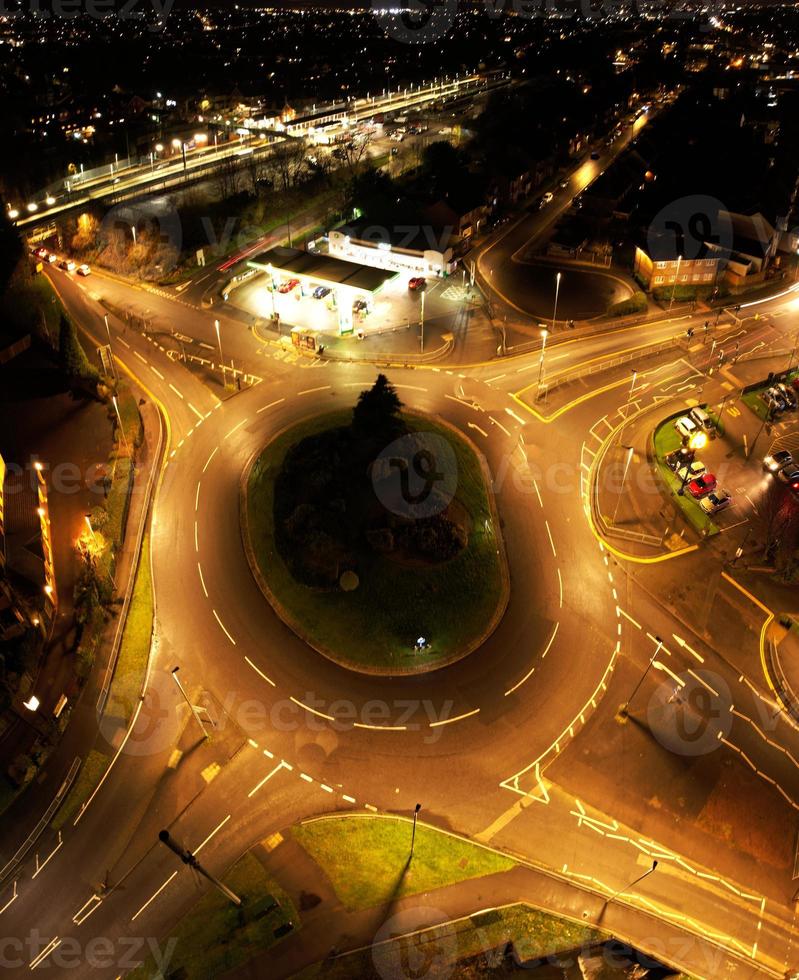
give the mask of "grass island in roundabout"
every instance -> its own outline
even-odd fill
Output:
[[[508,601],[509,583],[504,548],[486,466],[467,439],[440,418],[405,410],[390,383],[381,374],[373,387],[362,392],[354,408],[313,416],[278,433],[250,463],[242,477],[241,515],[243,540],[254,576],[278,615],[310,646],[341,665],[368,673],[391,674],[423,672],[452,663],[479,647],[499,623]]]

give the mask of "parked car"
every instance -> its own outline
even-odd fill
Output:
[[[33,254],[37,257],[42,259],[46,259],[49,253],[47,249],[43,247],[38,247],[33,250]]]
[[[57,260],[57,255],[51,252],[47,254],[46,259],[49,264],[54,264]]]
[[[592,151],[590,155],[590,159],[593,160],[598,160],[600,157],[600,153],[597,151]]]
[[[72,260],[65,259],[60,261],[58,265],[60,269],[71,273],[75,270],[76,266]]]
[[[732,499],[728,491],[723,489],[717,490],[709,493],[699,501],[700,505],[705,512],[709,514],[715,514],[731,505]]]
[[[792,455],[788,450],[778,450],[764,457],[763,464],[764,468],[773,474],[777,472],[794,461]]]
[[[412,291],[419,291],[424,289],[426,285],[426,281],[424,277],[412,277],[408,283],[408,288]]]
[[[91,270],[89,266],[85,263],[80,265],[77,269],[77,274],[84,277],[91,275]]]
[[[697,479],[703,476],[706,472],[706,467],[700,460],[695,460],[685,466],[681,467],[676,471],[676,475],[681,481],[686,483]]]
[[[698,499],[715,490],[717,485],[716,477],[712,474],[706,473],[702,476],[689,482],[687,486],[690,493],[694,498]]]
[[[665,460],[666,464],[671,470],[675,472],[682,467],[691,463],[695,457],[695,451],[684,447],[682,447],[666,455]]]
[[[294,278],[282,281],[277,290],[282,294],[286,294],[290,292],[299,284],[299,279]]]
[[[761,392],[760,398],[766,405],[770,412],[775,413],[780,413],[784,411],[787,406],[782,397],[776,389],[772,387]]]
[[[781,382],[774,386],[782,396],[787,405],[790,410],[796,410],[799,401],[793,388]]]
[[[331,292],[331,288],[321,285],[319,285],[314,289],[312,294],[315,299],[321,299],[327,297]]]
[[[716,427],[714,421],[704,408],[698,406],[691,409],[689,413],[690,419],[703,431],[713,439],[716,434]]]
[[[674,426],[678,434],[685,439],[689,439],[699,432],[699,428],[696,423],[688,416],[683,416],[674,421]]]
[[[778,480],[783,483],[792,485],[799,482],[799,466],[795,463],[791,462],[782,466],[775,474]]]

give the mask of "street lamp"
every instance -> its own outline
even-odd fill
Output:
[[[541,331],[542,343],[539,364],[538,387],[538,395],[540,396],[543,380],[546,341],[548,334],[548,330],[544,327]]]
[[[656,647],[641,677],[625,703],[619,708],[617,717],[625,720],[628,716],[629,705],[637,693],[663,646],[663,642],[660,637],[655,636]]]
[[[680,270],[682,259],[682,255],[678,255],[677,266],[675,274],[675,278],[672,291],[671,297],[669,305],[669,310],[671,310],[674,301]]]
[[[553,313],[552,324],[552,330],[554,331],[555,327],[557,311],[559,291],[561,279],[561,274],[559,271],[556,275],[556,281],[555,296]]]
[[[115,410],[123,443],[128,450],[128,445],[118,405],[117,396],[113,394],[112,400]]]
[[[659,862],[654,859],[651,868],[637,878],[624,888],[614,893],[606,900],[605,904],[606,906],[615,900],[618,896],[631,889],[637,884],[650,875],[655,871]]]
[[[415,837],[418,814],[422,807],[421,803],[416,803],[413,815],[413,822],[412,837],[409,861],[412,859],[414,851]]]
[[[203,737],[207,739],[210,736],[206,730],[197,707],[191,702],[180,680],[177,675],[181,667],[177,666],[171,670],[171,674],[181,694],[188,705],[195,719],[202,731]]]

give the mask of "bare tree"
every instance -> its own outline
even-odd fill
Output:
[[[254,151],[243,158],[243,169],[253,195],[257,196],[269,182],[268,179],[268,169],[264,158]]]
[[[241,173],[241,167],[239,159],[235,157],[227,156],[220,162],[215,174],[217,187],[221,199],[225,199],[231,197],[236,194],[239,188]]]
[[[368,150],[373,141],[371,133],[365,132],[357,134],[353,137],[337,144],[334,148],[332,154],[333,158],[341,164],[350,180],[354,179],[361,170],[361,165],[368,156]]]
[[[296,185],[306,168],[306,139],[299,137],[290,137],[274,145],[270,158],[271,170],[275,176],[274,184],[285,193]]]

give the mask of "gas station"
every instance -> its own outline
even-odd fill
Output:
[[[318,286],[331,290],[324,300],[328,309],[332,311],[337,322],[339,336],[353,333],[353,305],[361,300],[367,310],[371,309],[374,298],[386,285],[399,277],[399,272],[371,267],[325,255],[283,246],[279,246],[259,253],[247,261],[247,267],[266,275],[267,283],[266,287],[271,296],[271,314],[274,319],[284,319],[280,311],[289,295],[293,295],[298,299],[311,295]],[[280,284],[292,279],[298,280],[299,284],[288,293],[280,293]]]

